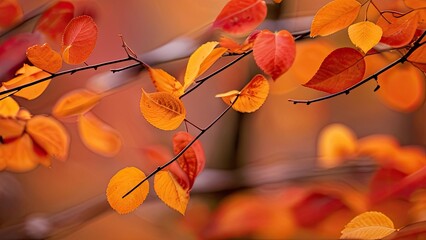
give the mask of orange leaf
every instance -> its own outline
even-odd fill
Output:
[[[80,115],[78,123],[79,131],[82,140],[86,147],[98,154],[108,157],[113,157],[120,151],[122,144],[121,138],[119,133],[114,129],[105,123],[100,120],[93,114],[89,112],[83,115]]]
[[[43,13],[39,19],[36,25],[36,30],[43,33],[51,39],[60,44],[62,40],[62,36],[65,28],[74,16],[74,6],[71,2],[65,1],[59,1]]]
[[[149,185],[147,181],[144,182],[130,194],[123,198],[123,196],[141,181],[146,178],[145,174],[137,168],[133,167],[126,167],[118,172],[111,178],[106,190],[107,200],[111,207],[120,214],[125,214],[129,213],[133,211],[140,205],[144,202],[148,194],[149,190]]]
[[[232,39],[224,36],[222,36],[219,41],[219,45],[222,47],[227,48],[230,53],[241,54],[251,49],[253,49],[252,48],[254,44],[254,40],[249,42],[249,41],[246,40],[243,44],[240,44],[236,42]]]
[[[326,36],[332,34],[349,26],[357,17],[361,8],[361,4],[355,0],[334,0],[321,8],[316,14],[312,22],[310,36],[313,37],[320,35],[321,36]]]
[[[394,48],[402,47],[408,45],[413,39],[417,29],[418,25],[418,18],[419,20],[418,14],[410,15],[406,15],[406,17],[400,17],[396,18],[391,13],[379,18],[376,24],[383,29],[383,34],[380,42],[388,45]]]
[[[417,67],[421,69],[422,71],[426,72],[426,66],[425,68],[426,62],[426,44],[424,44],[418,48],[408,57],[408,61],[412,63]]]
[[[84,62],[90,55],[95,47],[97,38],[97,27],[93,19],[90,16],[84,15],[73,18],[73,19],[69,22],[64,31],[62,45],[62,53],[63,59],[66,63],[71,64],[80,64]]]
[[[161,69],[157,69],[149,67],[148,66],[148,70],[150,74],[151,79],[158,92],[162,92],[162,91],[170,93],[175,96],[177,97],[181,96],[184,92],[184,90],[182,84],[174,77],[169,74],[165,71]]]
[[[187,174],[189,181],[189,186],[181,186],[185,189],[191,190],[195,179],[198,175],[204,168],[206,159],[205,158],[204,150],[200,142],[197,140],[184,152],[182,156],[177,159],[177,162],[183,171]],[[179,132],[174,135],[173,140],[173,147],[175,155],[182,151],[194,138],[193,136],[186,132]]]
[[[35,45],[27,49],[27,50],[26,54],[28,59],[37,67],[49,72],[54,73],[60,70],[62,66],[62,58],[59,53],[51,49],[49,45],[46,43],[42,45]]]
[[[15,138],[21,136],[24,131],[25,125],[24,123],[16,119],[6,118],[0,118],[0,138],[4,140],[6,139],[10,139]]]
[[[155,191],[158,196],[165,204],[181,213],[183,215],[185,214],[186,208],[189,201],[189,193],[184,189],[180,185],[169,171],[160,171],[155,174],[154,181],[154,187]]]
[[[227,49],[222,47],[220,47],[212,50],[211,52],[203,62],[201,63],[199,71],[197,77],[198,77],[208,70],[218,59],[222,57],[223,54],[227,52]]]
[[[367,21],[363,21],[352,25],[348,27],[348,32],[350,39],[354,45],[358,47],[365,53],[366,53],[376,45],[380,40],[382,36],[382,31],[381,27],[371,22]]]
[[[426,8],[426,2],[423,0],[404,0],[405,5],[413,9]]]
[[[255,111],[261,107],[265,101],[269,93],[269,84],[266,78],[259,74],[254,76],[252,80],[239,92],[235,90],[225,93],[216,95],[216,97],[221,97],[226,104],[231,105],[235,100],[238,95],[238,98],[232,107],[237,111],[242,112],[249,113]]]
[[[68,154],[69,142],[69,138],[68,134],[63,126],[56,120],[50,117],[38,115],[28,120],[26,127],[26,131],[31,137],[35,143],[36,143],[45,151],[51,156],[64,161]]]
[[[212,27],[221,29],[226,32],[232,34],[245,34],[251,31],[259,25],[265,18],[267,13],[267,9],[266,4],[263,0],[230,0],[224,7],[215,20]]]
[[[357,138],[354,132],[350,129],[344,125],[340,124],[332,124],[324,128],[320,133],[318,141],[317,150],[319,159],[319,163],[322,167],[329,168],[338,166],[344,159],[354,156],[357,148]]]
[[[314,76],[306,83],[303,86],[315,89],[329,93],[334,93],[345,90],[362,80],[365,70],[365,62],[362,54],[357,50],[350,48],[340,48],[335,50],[327,56]]]
[[[18,104],[14,99],[10,97],[3,98],[5,99],[0,100],[0,117],[15,117],[17,114],[20,108]],[[2,90],[1,87],[0,90]]]
[[[382,239],[396,230],[392,221],[385,215],[379,212],[366,212],[359,215],[350,221],[345,227],[342,231],[341,239]]]
[[[96,93],[86,89],[78,89],[68,93],[60,98],[53,108],[52,113],[55,117],[67,117],[82,114],[90,110],[101,100],[101,96]]]
[[[269,75],[275,80],[289,69],[292,65],[294,61],[296,53],[296,47],[294,39],[291,33],[285,30],[273,33],[268,30],[264,30],[257,34],[256,38],[254,42],[253,51],[254,58],[257,64],[263,71]]]
[[[186,115],[186,111],[182,101],[171,94],[172,93],[164,92],[146,93],[142,88],[142,94],[140,102],[140,106],[141,112],[144,117],[149,123],[158,128],[164,130],[173,130],[180,126],[184,119]]]
[[[1,1],[0,2],[0,28],[6,28],[11,26],[22,19],[23,15],[23,12],[21,7],[18,1],[16,0],[3,0]]]

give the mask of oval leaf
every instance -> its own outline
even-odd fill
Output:
[[[142,88],[142,94],[140,102],[140,106],[141,112],[144,117],[149,123],[158,128],[164,130],[173,130],[180,126],[184,119],[186,115],[186,111],[182,101],[174,96],[170,93],[164,92],[146,93]]]
[[[17,22],[21,20],[23,16],[23,12],[21,7],[18,1],[16,0],[4,0],[0,1],[0,28],[6,28],[10,27]]]
[[[85,113],[91,109],[101,100],[101,96],[96,93],[86,89],[78,89],[68,93],[60,98],[53,108],[52,113],[55,117],[67,117],[74,116]]]
[[[294,61],[296,53],[296,47],[294,39],[291,33],[285,30],[273,33],[268,30],[264,30],[258,34],[254,42],[253,51],[254,58],[257,64],[263,71],[269,75],[275,80],[289,69],[292,65]]]
[[[382,28],[373,23],[368,21],[364,21],[351,25],[348,29],[348,31],[350,39],[354,45],[358,47],[365,53],[366,53],[376,45],[380,40],[382,36]]]
[[[51,49],[49,45],[48,44],[44,44],[42,45],[35,45],[27,49],[26,55],[29,60],[32,63],[37,67],[48,72],[52,73],[56,72],[60,70],[62,66],[62,58],[59,53]]]
[[[155,174],[154,181],[154,188],[157,195],[165,204],[173,209],[177,210],[179,212],[183,215],[185,214],[186,208],[189,201],[189,193],[180,185],[169,171],[160,171]]]
[[[176,97],[180,97],[184,92],[184,90],[182,84],[174,77],[165,71],[161,69],[157,69],[149,67],[148,66],[148,70],[150,74],[151,79],[158,92],[162,92],[162,91],[170,93]]]
[[[71,64],[80,64],[84,62],[88,58],[95,47],[97,38],[97,27],[91,16],[83,15],[72,19],[66,27],[64,31],[62,43],[62,53],[63,59],[66,63]]]
[[[0,118],[0,138],[4,140],[14,138],[21,136],[24,131],[25,125],[24,123],[18,120],[9,118]]]
[[[365,61],[362,54],[357,50],[350,48],[340,48],[335,50],[327,56],[314,76],[306,83],[303,86],[315,89],[329,93],[334,93],[345,90],[362,80],[365,72]]]
[[[419,18],[417,14],[411,14],[404,17],[400,17],[396,18],[391,14],[386,14],[386,20],[383,16],[379,18],[376,24],[382,28],[383,32],[382,38],[381,38],[380,42],[388,45],[394,48],[402,47],[408,45],[413,39],[415,35],[418,25]]]
[[[265,18],[267,13],[267,9],[266,4],[263,0],[230,0],[225,6],[214,21],[213,26],[215,28],[219,28],[228,33],[233,34],[245,34],[251,31],[259,25]]]
[[[366,212],[359,215],[350,221],[345,227],[342,231],[341,239],[382,239],[396,230],[392,221],[385,215],[379,212]]]
[[[44,116],[38,115],[28,120],[26,127],[26,131],[37,144],[45,151],[51,156],[56,158],[60,160],[65,160],[68,154],[69,142],[69,137],[67,132],[63,126],[56,120],[52,118]]]
[[[123,198],[123,196],[142,181],[146,177],[144,173],[138,169],[134,167],[128,167],[121,170],[114,175],[111,179],[108,185],[106,190],[106,194],[108,202],[112,208],[120,214],[125,214],[129,213],[133,211],[140,205],[144,202],[148,194],[149,190],[149,185],[147,181],[144,182],[130,194]]]
[[[313,37],[320,35],[321,36],[326,36],[332,34],[349,26],[357,17],[361,8],[361,4],[355,0],[334,0],[321,8],[316,14],[312,22],[310,36]]]
[[[114,129],[99,119],[93,114],[89,113],[85,113],[87,114],[81,115],[78,121],[79,132],[82,140],[86,147],[96,153],[106,157],[113,157],[120,151],[122,144],[121,138],[119,133]]]

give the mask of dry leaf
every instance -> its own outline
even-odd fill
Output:
[[[53,108],[52,113],[55,117],[67,117],[74,116],[85,113],[90,110],[101,100],[101,96],[96,93],[86,89],[77,89],[62,96],[58,101]]]
[[[365,53],[366,53],[376,45],[380,40],[382,36],[382,31],[381,27],[371,22],[367,21],[363,21],[352,25],[348,27],[348,32],[350,39],[354,45],[358,47]]]
[[[61,55],[57,52],[51,49],[49,45],[46,43],[42,45],[35,45],[31,47],[28,48],[26,54],[29,61],[37,67],[48,72],[53,73],[54,73],[60,70],[62,66],[62,59]]]
[[[177,210],[179,212],[184,216],[189,200],[189,193],[180,185],[169,171],[160,171],[155,174],[154,181],[154,188],[156,193],[161,200],[167,205],[173,209]]]
[[[341,239],[380,239],[385,237],[395,231],[394,225],[392,221],[385,215],[379,212],[366,212],[359,215],[350,221],[345,227],[342,231]]]

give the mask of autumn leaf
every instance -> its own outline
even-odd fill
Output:
[[[424,44],[418,48],[408,57],[408,61],[418,68],[424,72],[426,72],[426,44]]]
[[[35,66],[41,69],[51,73],[54,73],[60,70],[62,66],[62,58],[59,53],[51,49],[49,45],[45,43],[46,44],[40,45],[35,45],[27,49],[26,55],[30,62]]]
[[[266,100],[269,93],[269,84],[266,78],[259,74],[252,78],[252,79],[240,92],[235,90],[225,93],[216,95],[216,97],[221,97],[224,102],[230,106],[233,102],[232,108],[237,111],[245,113],[253,112],[260,108]],[[235,100],[238,95],[238,98],[235,102]]]
[[[164,130],[173,130],[180,126],[184,119],[186,115],[186,111],[182,101],[170,93],[164,92],[146,93],[142,88],[142,94],[140,102],[140,106],[141,112],[144,117],[149,123],[158,128]]]
[[[219,41],[219,44],[220,46],[228,49],[228,52],[237,54],[241,54],[253,48],[254,42],[240,44],[236,42],[232,39],[224,36],[222,36]]]
[[[15,117],[17,114],[20,108],[18,104],[14,99],[10,97],[3,98],[5,99],[0,100],[0,117]],[[1,89],[0,87],[0,91],[3,91],[2,87]]]
[[[263,0],[230,0],[224,7],[215,20],[213,24],[213,28],[218,28],[228,33],[242,35],[247,33],[251,31],[259,25],[265,18],[267,13],[267,9],[266,4]]]
[[[204,59],[204,60],[200,66],[199,73],[198,71],[197,77],[201,76],[204,73],[219,59],[223,56],[223,54],[227,52],[227,49],[222,47],[218,47],[218,48],[213,49],[206,59]]]
[[[189,193],[180,185],[169,171],[160,171],[155,174],[154,181],[154,188],[156,193],[161,200],[167,205],[173,209],[177,210],[179,212],[184,216],[189,200]]]
[[[345,227],[342,231],[341,239],[380,239],[385,237],[395,231],[394,225],[392,221],[385,215],[379,212],[366,212],[359,215],[350,221]]]
[[[148,67],[148,70],[150,74],[151,79],[158,92],[163,92],[161,91],[167,92],[175,96],[175,97],[179,97],[184,93],[184,89],[181,83],[174,77],[169,74],[165,71],[161,69],[159,69]]]
[[[147,181],[144,182],[132,192],[124,198],[122,197],[142,181],[146,177],[144,173],[138,169],[134,167],[126,167],[115,174],[110,180],[106,190],[106,194],[108,202],[112,208],[120,214],[125,214],[129,213],[133,211],[140,205],[144,202],[148,194],[149,190],[149,185]]]
[[[85,113],[93,108],[101,99],[100,95],[87,89],[76,89],[62,96],[58,101],[53,108],[52,113],[55,117],[67,117],[74,116]]]
[[[285,30],[273,33],[268,30],[264,30],[257,34],[256,38],[254,42],[253,51],[254,58],[258,66],[266,73],[271,76],[274,81],[280,76],[286,72],[292,65],[294,61],[296,53],[296,47],[294,39],[291,33]]]
[[[365,72],[365,62],[362,54],[357,50],[350,48],[340,48],[335,50],[325,58],[316,74],[306,83],[303,86],[315,89],[329,93],[334,93],[345,90],[362,80]]]
[[[71,64],[80,64],[87,60],[91,53],[95,47],[97,38],[97,27],[93,19],[90,16],[84,15],[73,18],[70,22],[69,22],[64,31],[62,43],[62,53],[63,59],[66,63]]]
[[[6,82],[3,82],[3,87],[7,89],[11,89],[19,87],[23,85],[29,84],[38,80],[46,78],[52,75],[49,74],[36,67],[25,64],[25,65],[16,72],[16,77]],[[42,94],[48,86],[51,80],[47,80],[28,87],[23,88],[14,94],[16,96],[22,97],[29,100],[33,100]]]
[[[357,17],[361,8],[361,4],[355,0],[335,0],[330,2],[321,8],[316,14],[312,22],[310,36],[313,37],[320,35],[321,36],[326,36],[332,34],[349,26]]]
[[[383,32],[382,38],[381,38],[380,42],[388,45],[394,48],[402,47],[408,45],[413,39],[417,29],[419,19],[418,14],[410,15],[406,15],[406,17],[400,17],[396,18],[391,14],[387,14],[379,18],[376,24],[382,28]]]
[[[16,119],[8,118],[1,118],[0,116],[0,138],[4,140],[11,139],[21,136],[24,131],[25,127],[24,123]]]
[[[11,26],[22,19],[23,15],[23,12],[21,7],[18,1],[16,0],[3,0],[1,1],[0,2],[0,28],[6,28]]]
[[[93,114],[89,112],[85,114],[80,115],[78,122],[78,126],[80,135],[82,140],[86,147],[96,153],[106,157],[113,157],[120,151],[122,144],[121,138],[119,133],[114,129],[110,126],[103,122],[99,119]]]
[[[65,160],[68,154],[69,142],[69,137],[67,132],[65,128],[56,120],[50,117],[39,115],[29,119],[26,125],[26,131],[37,144],[45,151],[51,156],[63,161]]]
[[[376,45],[380,40],[382,36],[382,31],[381,27],[371,22],[367,21],[363,21],[352,25],[348,27],[348,32],[350,39],[354,45],[358,47],[365,53],[366,53]]]

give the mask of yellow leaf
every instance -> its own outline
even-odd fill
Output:
[[[107,199],[111,207],[120,214],[126,214],[134,211],[137,207],[143,203],[147,196],[149,191],[149,185],[147,181],[144,182],[130,194],[123,198],[123,196],[144,179],[146,178],[145,174],[137,168],[133,167],[126,167],[115,174],[111,179],[107,187],[106,191]]]
[[[121,138],[119,133],[114,129],[105,123],[98,119],[95,115],[90,113],[85,114],[80,116],[78,123],[79,131],[81,137],[83,142],[89,149],[98,154],[108,157],[113,157],[120,151],[122,144]]]
[[[56,103],[51,113],[56,117],[66,117],[73,116],[85,113],[91,109],[101,100],[101,96],[96,93],[86,89],[77,89],[62,96],[60,100]]]
[[[310,36],[313,37],[320,35],[321,36],[326,36],[332,34],[349,26],[357,17],[361,8],[361,4],[355,0],[334,0],[321,8],[316,14],[312,22]]]
[[[62,59],[61,55],[57,52],[51,49],[49,45],[46,43],[42,45],[35,45],[31,47],[28,48],[26,54],[29,61],[39,68],[49,72],[52,73],[56,72],[60,70],[62,66]]]
[[[50,117],[38,115],[28,120],[26,127],[26,131],[37,144],[45,151],[51,156],[59,160],[65,160],[68,154],[69,142],[69,137],[67,132],[63,126],[56,120]]]
[[[340,239],[380,239],[385,237],[395,231],[394,225],[392,221],[385,215],[379,212],[366,212],[359,215],[350,221],[341,232],[342,234]]]
[[[172,93],[164,92],[146,93],[142,88],[142,94],[140,102],[140,106],[141,112],[146,120],[151,124],[156,127],[163,130],[173,130],[177,128],[182,122],[185,118],[186,114],[186,111],[182,101],[171,94]]]
[[[148,70],[150,74],[151,79],[158,92],[162,92],[162,91],[170,93],[176,97],[180,97],[184,92],[184,90],[182,84],[174,77],[169,74],[165,71],[161,69],[157,69],[149,67],[148,66]]]
[[[0,118],[0,137],[3,139],[7,139],[11,138],[18,137],[23,133],[25,127],[24,123],[16,119],[6,118]]]
[[[204,44],[197,49],[189,58],[184,78],[184,89],[187,89],[194,81],[200,74],[200,70],[201,66],[203,63],[209,56],[212,52],[215,47],[217,46],[218,42],[213,41]]]
[[[8,81],[3,83],[3,85],[6,89],[10,89],[18,87],[51,76],[51,75],[47,73],[36,67],[24,64],[24,66],[17,71],[16,74],[18,76]],[[36,98],[42,94],[48,86],[51,80],[47,80],[29,87],[23,88],[13,95],[21,97],[31,100]]]
[[[238,98],[232,107],[237,111],[241,112],[246,113],[254,112],[262,106],[266,99],[269,93],[269,84],[266,78],[262,75],[258,74],[258,75],[254,76],[252,80],[239,92],[235,90],[222,94],[215,95],[217,97],[221,97],[226,104],[231,105],[234,100],[238,95]]]
[[[221,47],[213,49],[206,59],[204,60],[200,66],[200,68],[197,77],[198,77],[201,75],[211,67],[223,54],[227,52],[228,49],[223,47]]]
[[[189,201],[189,193],[181,187],[172,174],[168,171],[160,171],[155,174],[154,183],[154,188],[156,193],[160,199],[170,207],[178,211],[183,215],[185,214],[186,208]]]
[[[5,99],[0,100],[0,117],[15,117],[17,114],[20,108],[18,104],[14,99],[10,97],[3,98]]]
[[[351,40],[354,45],[358,47],[365,53],[366,53],[378,43],[379,43],[383,33],[382,28],[375,24],[371,22],[367,21],[363,21],[352,25],[348,28],[348,33]]]

